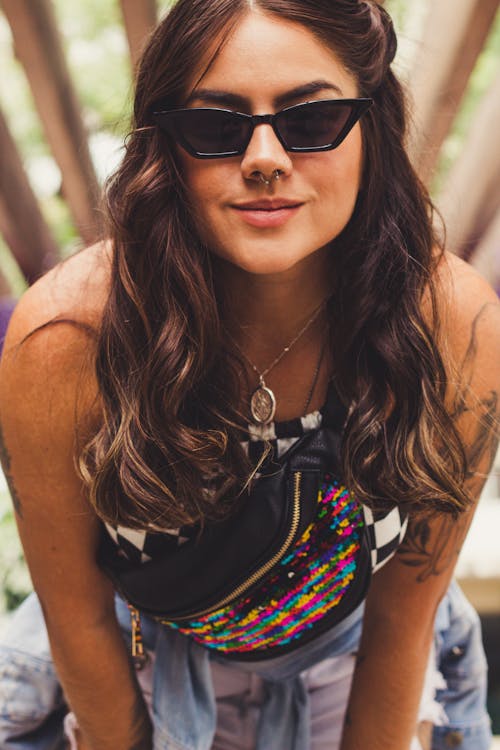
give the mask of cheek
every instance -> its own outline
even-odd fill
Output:
[[[329,171],[333,178],[336,184],[350,194],[359,191],[363,168],[363,150],[361,132],[359,128],[356,128],[341,146],[329,154],[330,158]]]
[[[182,160],[182,165],[186,187],[193,210],[193,217],[200,233],[204,239],[218,229],[213,223],[217,224],[217,209],[227,191],[227,187],[231,179],[231,174],[234,181],[234,168],[226,169],[223,165],[209,161],[197,160],[187,154]]]
[[[213,177],[211,178],[209,169],[199,169],[195,166],[189,165],[187,169],[184,169],[184,177],[188,195],[194,207],[198,209],[202,208],[202,206],[211,202],[212,195],[216,192]]]
[[[341,225],[346,224],[350,218],[354,209],[361,184],[363,168],[363,161],[361,151],[361,144],[345,144],[346,148],[337,150],[330,153],[322,164],[316,168],[316,172],[318,203],[317,208],[323,216],[336,217],[336,230]]]

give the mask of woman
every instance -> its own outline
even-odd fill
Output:
[[[427,747],[441,747],[453,737],[467,750],[489,747],[488,719],[478,699],[484,687],[482,656],[458,592],[449,586],[455,561],[496,448],[500,342],[499,305],[493,290],[468,266],[443,250],[433,230],[431,205],[406,157],[404,99],[391,67],[397,45],[389,16],[377,3],[348,0],[179,0],[148,42],[138,74],[133,127],[121,167],[108,185],[109,238],[72,258],[39,281],[21,300],[11,324],[2,365],[0,404],[8,472],[23,545],[44,615],[55,665],[74,717],[73,741],[81,748],[314,748],[393,750]],[[300,512],[314,501],[310,525],[293,531],[292,562],[282,557],[240,595],[192,618],[172,617],[163,625],[131,608],[134,653],[138,667],[154,657],[153,712],[150,718],[118,625],[110,576],[124,593],[135,586],[147,612],[168,611],[166,576],[180,611],[202,587],[209,598],[249,553],[233,541],[250,535],[259,503],[270,498],[258,488],[279,485],[281,463],[292,472],[294,460],[316,460],[316,435],[334,435],[325,452],[329,471],[311,494],[296,486]],[[444,684],[447,652],[468,674]],[[317,535],[325,515],[348,546]],[[317,584],[308,579],[320,553],[330,556]],[[267,532],[270,514],[256,524],[255,545]],[[335,599],[324,594],[327,576],[335,576]],[[147,668],[138,672],[146,693],[152,682]],[[289,609],[290,591],[308,600]],[[273,584],[273,595],[262,604],[262,589]],[[374,576],[363,567],[364,548]],[[307,467],[290,475],[308,478]],[[263,607],[270,629],[258,619]]]

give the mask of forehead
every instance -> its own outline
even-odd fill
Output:
[[[283,93],[311,81],[326,80],[340,91],[326,94],[325,98],[343,97],[348,98],[357,96],[357,84],[355,78],[349,73],[333,50],[323,43],[305,26],[261,11],[250,11],[240,20],[219,49],[211,54],[212,59],[207,69],[200,68],[193,73],[188,90],[188,95],[199,89],[210,89],[234,92],[256,104],[274,99]]]

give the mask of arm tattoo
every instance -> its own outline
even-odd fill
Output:
[[[429,521],[424,518],[410,522],[403,542],[398,551],[401,562],[409,566],[418,568],[417,581],[421,583],[433,576],[439,576],[450,566],[455,564],[460,551],[464,527],[468,522],[468,518],[463,518],[456,519],[450,515],[440,519],[438,527],[432,535]]]
[[[1,425],[0,426],[0,459],[9,489],[12,500],[13,506],[18,517],[22,519],[23,518],[21,501],[18,493],[15,487],[11,473],[11,458],[6,446]]]
[[[488,305],[484,305],[476,316],[472,324],[471,336],[460,368],[461,381],[455,395],[450,416],[456,426],[463,415],[474,410],[480,414],[474,424],[474,433],[467,440],[467,469],[465,479],[466,486],[471,496],[479,495],[483,482],[493,465],[498,447],[499,405],[498,392],[493,390],[476,402],[472,410],[467,397],[471,391],[477,348],[477,326],[482,313]],[[455,565],[470,518],[469,514],[457,517],[447,515],[433,522],[433,531],[427,518],[418,518],[410,520],[405,538],[398,551],[401,563],[417,568],[417,582],[423,582],[433,576],[439,576],[450,566]]]
[[[499,400],[497,391],[493,390],[476,405],[481,415],[476,426],[476,433],[469,442],[467,459],[468,463],[466,479],[473,484],[476,472],[482,463],[485,467],[480,478],[484,478],[490,471],[494,461],[498,447],[499,417]],[[477,327],[484,310],[489,307],[490,303],[486,303],[480,310],[473,321],[471,335],[466,352],[460,367],[462,375],[462,381],[456,391],[450,416],[456,425],[463,415],[471,410],[467,402],[467,395],[470,391],[474,372],[474,364],[477,352]],[[475,489],[472,485],[471,490]]]

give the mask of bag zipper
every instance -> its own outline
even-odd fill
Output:
[[[285,555],[292,543],[296,534],[299,525],[300,517],[300,492],[302,472],[298,471],[294,473],[294,482],[293,499],[292,516],[290,528],[286,538],[280,548],[270,559],[248,578],[229,594],[215,604],[204,610],[193,613],[187,616],[182,616],[178,618],[172,618],[177,621],[189,620],[201,617],[223,607],[242,594],[255,583],[269,572]],[[162,623],[168,624],[168,620],[161,620]]]
[[[298,471],[294,473],[294,482],[292,516],[290,528],[286,538],[278,551],[262,566],[227,596],[209,608],[183,617],[174,618],[178,621],[194,619],[210,613],[224,606],[242,594],[268,572],[284,557],[291,545],[296,535],[300,520],[300,493],[302,472]],[[131,619],[132,640],[131,647],[133,661],[137,670],[142,669],[147,661],[148,657],[143,645],[139,610],[128,602]],[[160,623],[169,625],[169,621],[161,619]]]

